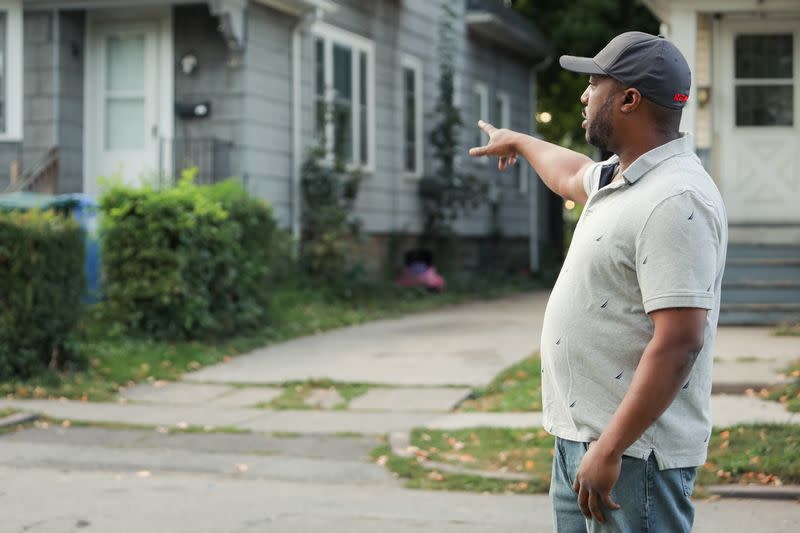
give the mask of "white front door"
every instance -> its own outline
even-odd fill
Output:
[[[84,191],[97,196],[101,178],[121,179],[124,183],[135,186],[140,185],[143,180],[154,180],[161,170],[169,172],[170,156],[168,142],[172,135],[173,64],[172,25],[171,11],[166,9],[144,9],[140,11],[122,10],[90,11],[86,41],[84,168]]]
[[[715,111],[720,139],[720,186],[731,223],[763,227],[800,224],[800,103],[800,18],[785,20],[722,21],[720,27],[720,59],[716,78]]]

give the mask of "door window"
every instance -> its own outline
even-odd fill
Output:
[[[735,37],[735,106],[736,127],[794,126],[794,49],[793,34],[742,34]]]
[[[140,34],[127,36],[108,36],[106,43],[106,59],[105,102],[106,106],[105,147],[108,151],[131,150],[142,150],[145,145],[145,36]]]

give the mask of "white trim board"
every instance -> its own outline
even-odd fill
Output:
[[[5,108],[6,112],[5,123],[0,130],[0,141],[9,142],[17,142],[23,139],[23,107],[24,103],[23,70],[23,45],[24,39],[23,30],[22,5],[21,0],[0,0],[0,11],[6,14],[5,70]]]

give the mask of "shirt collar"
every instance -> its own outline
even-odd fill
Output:
[[[632,184],[656,166],[666,160],[675,156],[693,152],[693,139],[691,133],[681,133],[681,137],[657,147],[649,151],[637,158],[629,168],[623,171],[623,177],[628,184]]]

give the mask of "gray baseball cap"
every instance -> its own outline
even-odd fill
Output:
[[[659,105],[674,109],[682,109],[688,100],[691,83],[691,72],[684,56],[674,44],[661,36],[656,36],[641,32],[626,32],[615,37],[593,58],[562,55],[559,62],[564,69],[578,73],[610,76],[626,86],[635,88],[646,98]]]

